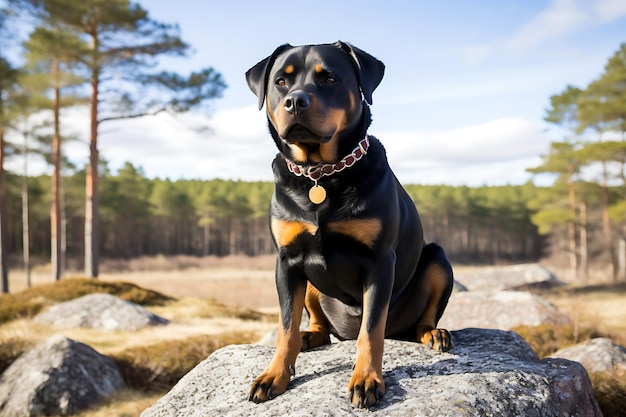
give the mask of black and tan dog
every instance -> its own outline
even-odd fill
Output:
[[[299,351],[330,343],[330,333],[342,340],[357,339],[357,357],[348,389],[352,403],[360,407],[372,406],[386,392],[381,370],[384,338],[419,341],[441,352],[451,348],[450,333],[435,327],[446,306],[452,287],[452,269],[441,247],[433,243],[425,245],[420,219],[413,203],[389,168],[384,148],[377,139],[366,133],[371,120],[372,93],[383,78],[384,64],[363,51],[344,42],[332,44],[301,46],[282,45],[246,73],[247,83],[258,98],[259,109],[266,106],[270,132],[280,152],[273,162],[275,189],[270,208],[271,231],[278,250],[276,277],[281,313],[276,352],[270,366],[253,382],[248,399],[262,403],[284,392],[293,373]],[[304,306],[311,317],[308,332],[298,331]]]

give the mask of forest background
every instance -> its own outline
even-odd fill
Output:
[[[273,183],[223,180],[174,180],[149,178],[131,162],[112,173],[98,150],[98,128],[115,119],[146,117],[165,112],[178,116],[219,99],[226,86],[217,70],[207,67],[186,75],[153,70],[158,56],[186,57],[191,48],[180,38],[177,26],[154,21],[140,5],[122,0],[90,0],[74,4],[58,0],[8,0],[0,3],[0,43],[21,44],[19,60],[0,47],[0,259],[3,291],[8,292],[8,267],[33,264],[32,253],[38,261],[51,260],[53,278],[58,279],[69,269],[83,269],[87,276],[97,276],[99,257],[128,259],[145,255],[260,255],[274,252],[266,220]],[[607,62],[599,77],[587,86],[566,86],[547,100],[545,120],[563,132],[563,139],[553,142],[542,158],[542,165],[527,168],[535,174],[551,174],[552,183],[480,187],[404,184],[422,216],[427,238],[441,243],[454,263],[490,264],[536,261],[545,257],[567,265],[575,275],[585,278],[591,269],[604,272],[614,280],[626,280],[626,44],[621,44]],[[75,166],[63,156],[63,144],[73,139],[59,127],[59,112],[73,106],[90,107],[90,157],[87,166]],[[4,159],[24,159],[36,152],[52,165],[53,174],[36,176],[4,170]],[[12,28],[25,22],[32,28],[22,40]],[[125,74],[122,79],[109,76],[116,72]]]

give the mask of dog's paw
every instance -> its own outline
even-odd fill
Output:
[[[295,375],[295,371],[293,367],[290,367],[288,372],[282,371],[274,372],[269,369],[259,376],[253,383],[250,390],[248,400],[257,403],[265,402],[272,399],[286,391],[290,378]]]
[[[330,344],[330,337],[328,333],[319,331],[301,331],[300,333],[302,340],[302,344],[301,351],[305,351],[311,349],[324,345]]]
[[[440,352],[446,352],[450,350],[452,346],[451,336],[449,332],[445,329],[434,329],[424,333],[420,338],[420,341],[425,345],[431,348]]]
[[[383,396],[385,392],[385,386],[382,377],[373,370],[362,372],[356,366],[349,384],[348,389],[351,403],[356,407],[361,408],[366,408],[374,406]]]

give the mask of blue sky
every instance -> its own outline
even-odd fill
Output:
[[[245,85],[244,72],[282,43],[301,44],[334,42],[340,38],[365,50],[386,63],[386,76],[374,94],[372,110],[374,121],[369,131],[381,139],[387,149],[390,163],[401,182],[483,185],[522,183],[531,178],[524,169],[539,164],[539,155],[546,152],[551,140],[560,139],[542,120],[550,95],[561,92],[568,83],[583,87],[600,75],[607,60],[626,39],[626,0],[416,1],[348,1],[322,2],[150,0],[141,2],[155,20],[180,24],[182,36],[196,51],[189,59],[165,59],[162,66],[184,72],[212,65],[223,74],[228,86],[223,98],[215,102],[210,115],[195,114],[188,117],[193,123],[209,117],[212,135],[198,135],[167,116],[122,122],[103,128],[100,144],[101,152],[114,169],[127,159],[144,168],[146,175],[173,178],[222,178],[271,181],[270,163],[276,151],[267,131],[264,114],[256,109],[256,99]],[[66,118],[81,136],[84,117],[74,112]],[[72,158],[86,161],[84,145],[68,149]]]

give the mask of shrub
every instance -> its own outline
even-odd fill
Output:
[[[1,374],[24,352],[32,347],[31,343],[18,337],[10,337],[8,338],[3,338],[0,342],[0,374]]]
[[[229,333],[217,335],[204,335],[178,340],[170,340],[150,345],[131,348],[111,356],[116,362],[127,385],[133,388],[151,392],[164,392],[171,388],[190,370],[216,350],[227,345],[234,344],[250,343],[257,339],[252,333]]]
[[[584,327],[577,327],[570,325],[562,326],[551,323],[543,323],[538,326],[528,326],[524,325],[518,326],[512,329],[525,339],[539,357],[542,358],[550,355],[562,348],[573,345],[592,338],[603,336],[595,329]]]
[[[592,383],[595,397],[602,411],[604,417],[618,417],[623,416],[626,409],[626,374],[619,375],[613,375],[607,372],[601,372],[597,373],[592,373],[589,375]]]

